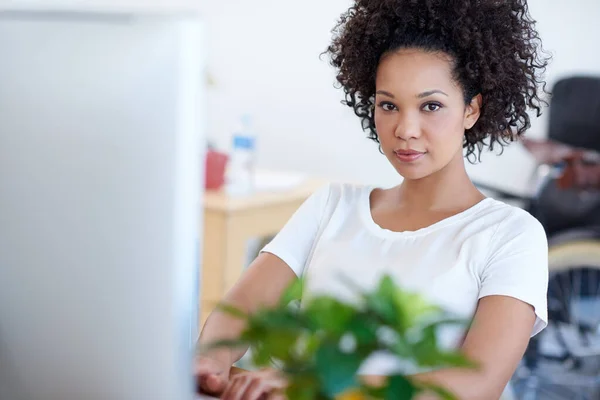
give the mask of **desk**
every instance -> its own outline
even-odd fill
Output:
[[[292,189],[269,192],[259,192],[245,197],[232,197],[221,191],[207,191],[204,197],[204,240],[203,249],[200,309],[200,320],[202,326],[210,312],[239,278],[246,265],[248,239],[271,236],[277,234],[302,203],[316,190],[326,183],[322,180],[314,180],[308,179]]]

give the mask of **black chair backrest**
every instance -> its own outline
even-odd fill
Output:
[[[553,88],[549,116],[548,138],[573,146],[600,151],[600,76],[575,76],[562,79],[556,82]]]
[[[547,138],[572,146],[600,151],[600,77],[582,76],[575,76],[562,79],[556,82],[553,88],[550,104],[550,114]],[[574,189],[562,190],[558,186],[555,180],[547,182],[531,205],[530,211],[541,221],[549,236],[572,229],[600,225],[600,192],[594,191],[584,195],[578,190]]]

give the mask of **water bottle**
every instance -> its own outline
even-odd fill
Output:
[[[232,138],[232,147],[228,166],[226,190],[231,195],[247,195],[253,192],[254,188],[255,150],[256,139],[252,126],[252,121],[250,115],[244,115],[240,120],[238,128],[234,132]]]

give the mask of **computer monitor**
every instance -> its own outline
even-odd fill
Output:
[[[197,327],[202,172],[204,83],[202,28],[196,17],[116,14],[0,12],[0,400],[182,400],[194,398],[191,362]]]

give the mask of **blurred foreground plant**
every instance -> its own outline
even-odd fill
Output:
[[[384,276],[373,292],[363,293],[357,290],[360,301],[355,304],[345,303],[331,296],[312,297],[301,307],[293,307],[290,303],[301,300],[303,283],[300,279],[289,287],[275,307],[266,308],[250,315],[228,305],[219,306],[223,311],[246,321],[246,328],[238,340],[217,342],[210,347],[226,347],[249,346],[254,364],[259,367],[270,367],[274,361],[288,380],[287,397],[291,400],[334,399],[383,399],[410,400],[423,390],[435,391],[442,399],[455,399],[452,395],[441,388],[414,383],[408,376],[399,374],[388,377],[382,385],[372,387],[360,380],[357,373],[362,363],[375,352],[385,351],[418,367],[428,368],[461,367],[474,367],[460,353],[443,350],[437,345],[436,332],[441,325],[464,323],[456,320],[446,318],[442,310],[428,304],[418,295],[401,290],[389,276]]]

